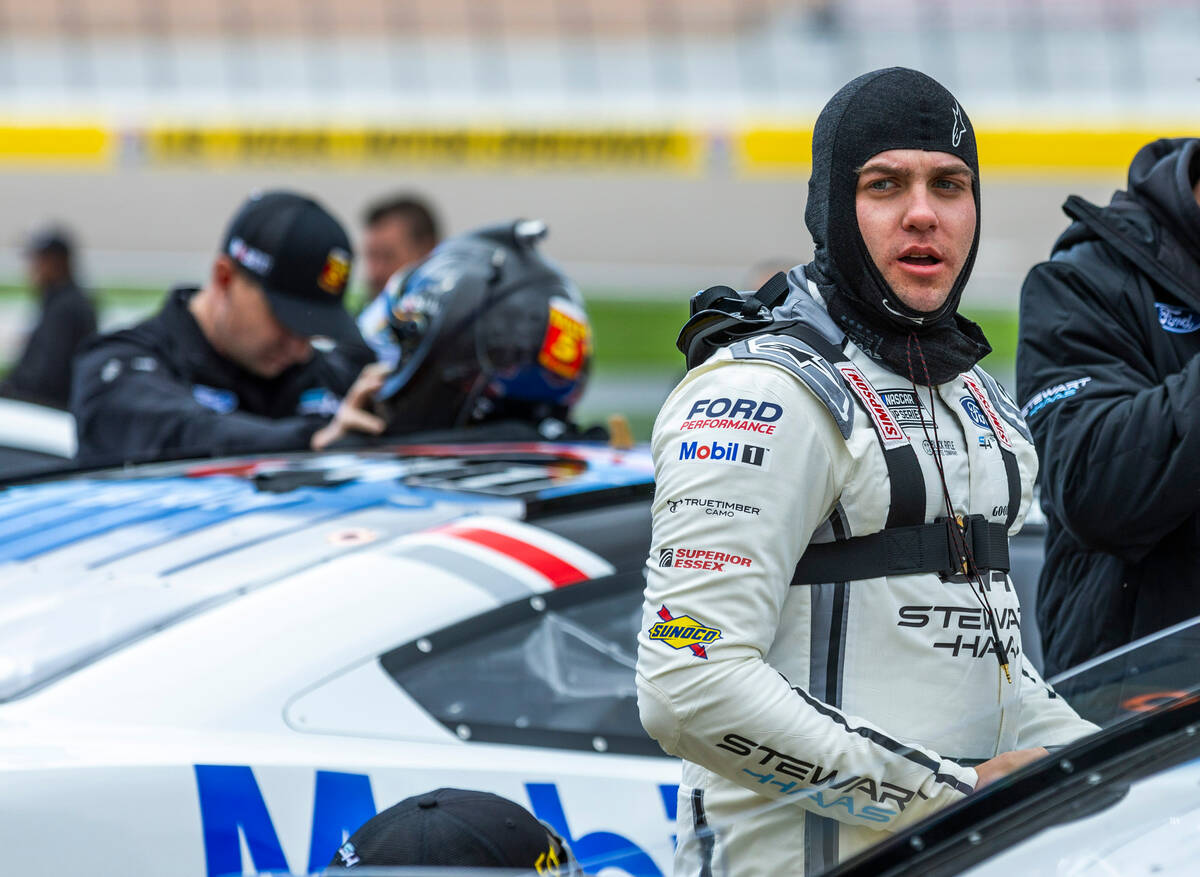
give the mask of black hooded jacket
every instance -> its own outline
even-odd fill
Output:
[[[340,346],[329,353],[315,351],[310,361],[290,367],[273,379],[258,378],[221,356],[208,342],[187,307],[195,288],[172,289],[160,313],[130,328],[94,338],[75,361],[70,408],[76,419],[80,462],[93,464],[176,457],[308,449],[312,434],[327,421],[363,366],[356,350],[347,355]]]
[[[1038,621],[1043,637],[1047,674],[1056,673],[1106,651],[1200,613],[1200,208],[1192,190],[1200,174],[1200,140],[1159,140],[1141,149],[1130,166],[1128,191],[1118,193],[1104,209],[1072,196],[1063,209],[1075,221],[1055,243],[1050,260],[1032,268],[1021,291],[1017,392],[1042,460],[1042,504],[1048,519],[1046,558],[1039,585]]]

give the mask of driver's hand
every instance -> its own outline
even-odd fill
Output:
[[[1049,755],[1048,751],[1042,747],[1010,751],[1001,754],[975,767],[978,779],[975,789],[978,790],[1000,778],[1021,768],[1032,762]]]
[[[364,368],[340,404],[331,421],[314,433],[310,441],[310,447],[314,450],[323,450],[352,431],[376,435],[382,434],[386,426],[385,421],[369,410],[375,394],[380,389],[389,370],[387,366],[380,363],[372,363]]]

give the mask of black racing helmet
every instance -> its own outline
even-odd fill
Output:
[[[521,220],[483,228],[442,242],[422,263],[393,277],[381,295],[386,297],[388,320],[385,330],[399,353],[396,367],[377,396],[377,408],[388,422],[388,434],[458,427],[496,419],[519,419],[537,423],[550,418],[564,421],[583,391],[590,368],[593,337],[580,292],[572,282],[537,251],[537,243],[547,234],[546,224],[537,220]]]

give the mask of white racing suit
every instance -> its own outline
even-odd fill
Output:
[[[1050,689],[1021,653],[1019,602],[1004,571],[982,573],[1012,677],[1009,683],[1001,670],[986,613],[965,577],[926,573],[881,576],[854,581],[792,585],[793,572],[808,546],[879,532],[895,503],[908,503],[923,524],[946,515],[930,441],[937,440],[955,513],[980,514],[1017,532],[1029,506],[1038,460],[1014,405],[980,368],[933,389],[933,413],[926,386],[916,399],[909,379],[894,374],[845,340],[842,370],[793,338],[769,333],[722,348],[684,377],[662,408],[652,435],[657,484],[637,673],[639,706],[644,726],[666,751],[685,760],[678,802],[676,876],[817,874],[866,846],[970,794],[978,780],[972,765],[1012,749],[1066,743],[1095,730]],[[838,334],[814,291],[797,287],[794,271],[786,308],[803,310],[829,337]],[[915,458],[924,481],[895,496],[884,447]]]

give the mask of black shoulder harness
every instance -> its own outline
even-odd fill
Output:
[[[855,396],[866,409],[879,396],[852,364],[842,348],[802,320],[776,320],[771,312],[786,296],[790,288],[785,274],[777,273],[755,293],[739,293],[726,286],[710,287],[691,299],[691,316],[679,334],[677,345],[691,369],[705,361],[720,348],[728,346],[734,359],[769,361],[792,372],[827,406],[843,437],[848,439],[853,426]],[[891,575],[933,572],[948,576],[962,574],[961,559],[954,556],[948,522],[924,523],[925,487],[916,452],[908,439],[886,434],[878,417],[868,417],[883,451],[890,484],[889,512],[884,529],[877,533],[809,547],[797,565],[792,585],[858,580]],[[965,523],[978,569],[1009,569],[1007,529],[975,515]]]

